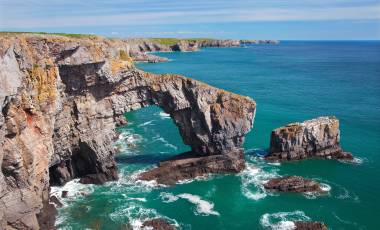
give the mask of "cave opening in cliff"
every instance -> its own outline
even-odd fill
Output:
[[[190,147],[184,144],[180,134],[178,128],[174,123],[169,114],[165,113],[159,106],[152,105],[141,109],[129,112],[125,114],[128,124],[117,128],[120,135],[114,146],[120,151],[116,156],[116,161],[120,164],[134,164],[142,167],[156,164],[161,161],[183,152],[190,151]]]

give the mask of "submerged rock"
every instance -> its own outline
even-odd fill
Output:
[[[275,178],[270,180],[264,184],[265,189],[272,190],[280,192],[300,192],[298,193],[307,192],[322,192],[322,190],[319,183],[315,181],[298,176],[289,176],[287,177]]]
[[[340,145],[340,139],[339,120],[334,117],[320,117],[315,119],[310,120],[299,123],[292,123],[276,129],[272,131],[270,143],[269,153],[266,157],[267,160],[298,160],[311,157],[320,157],[347,160],[353,160],[352,154],[343,151]]]
[[[161,218],[155,218],[157,219],[148,220],[143,223],[142,227],[145,228],[155,230],[176,230],[176,227],[173,225],[172,225],[165,220]]]
[[[300,221],[296,221],[294,222],[295,226],[295,230],[328,230],[327,226],[322,222],[316,222]]]

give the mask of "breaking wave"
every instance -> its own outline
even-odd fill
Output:
[[[82,197],[90,195],[94,190],[94,185],[89,184],[85,184],[79,183],[79,179],[75,179],[68,182],[63,186],[52,186],[51,188],[50,195],[53,196],[57,197],[61,203],[65,206],[68,205],[68,202],[78,199],[80,197]],[[62,193],[63,191],[67,191],[67,196],[66,198],[62,198]]]
[[[248,160],[246,164],[246,169],[239,174],[242,184],[241,188],[243,195],[249,199],[254,200],[259,200],[264,198],[269,194],[265,189],[263,185],[269,180],[278,176],[277,172],[278,168],[268,164],[262,159],[256,156],[249,156],[247,160]]]
[[[302,211],[296,210],[298,211],[290,212],[281,212],[269,214],[267,213],[262,216],[260,220],[260,224],[266,229],[279,230],[291,230],[295,229],[295,226],[294,221],[310,221],[311,219]]]

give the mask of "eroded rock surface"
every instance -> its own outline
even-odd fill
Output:
[[[243,170],[245,167],[244,155],[242,150],[237,150],[224,154],[220,154],[208,156],[201,156],[192,152],[181,154],[165,161],[159,163],[158,167],[139,175],[139,178],[143,180],[156,180],[158,184],[172,185],[181,180],[190,179],[210,173],[237,173]]]
[[[303,221],[296,221],[294,222],[295,226],[295,230],[328,230],[327,226],[322,222],[318,222],[314,221],[315,222]]]
[[[244,136],[252,127],[255,111],[255,102],[248,98],[221,90],[191,79],[176,75],[156,75],[143,72],[135,69],[132,60],[133,53],[129,43],[121,40],[109,40],[95,37],[78,39],[58,36],[38,35],[0,35],[0,78],[2,82],[0,90],[0,166],[0,229],[37,229],[48,226],[52,226],[50,213],[54,212],[49,202],[49,185],[61,185],[74,178],[80,178],[85,183],[101,183],[118,178],[116,163],[114,159],[115,150],[111,144],[117,136],[115,125],[121,123],[120,118],[125,112],[151,105],[158,105],[169,114],[178,127],[184,143],[189,145],[196,156],[214,160],[202,164],[206,171],[222,171],[223,166],[215,165],[215,160],[238,172],[239,167],[232,166],[232,159],[226,160],[232,152],[239,150],[244,140]]]
[[[290,176],[286,177],[276,178],[270,180],[264,184],[265,189],[281,192],[300,192],[298,193],[307,192],[322,192],[322,190],[319,183],[315,181],[298,176]]]
[[[160,218],[155,219],[149,220],[148,220],[144,222],[142,227],[144,228],[156,230],[176,230],[176,227],[173,225],[172,225],[165,220]]]
[[[270,143],[269,153],[265,158],[269,160],[298,160],[311,157],[320,157],[347,160],[352,160],[353,158],[352,154],[343,151],[340,145],[340,139],[339,120],[334,117],[321,117],[314,119],[298,123],[292,123],[276,129],[272,131]]]

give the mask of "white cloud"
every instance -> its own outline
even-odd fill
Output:
[[[327,7],[326,5],[317,7],[286,7],[282,4],[276,8],[264,6],[256,7],[249,5],[249,7],[231,7],[225,4],[215,9],[211,9],[207,4],[198,10],[186,10],[181,7],[174,7],[171,1],[165,4],[171,3],[169,10],[163,11],[161,5],[158,11],[148,11],[152,9],[142,10],[126,13],[99,10],[99,6],[93,14],[69,14],[67,9],[57,13],[55,16],[47,15],[40,15],[31,13],[6,15],[0,16],[0,29],[12,28],[16,29],[54,27],[97,26],[121,26],[144,25],[184,24],[197,23],[239,22],[272,21],[315,21],[338,20],[380,20],[380,5],[376,4],[360,6],[341,6]],[[0,10],[0,14],[6,13],[7,9],[3,6]],[[58,0],[54,7],[60,6],[64,3]],[[38,9],[43,10],[43,5],[39,4]],[[75,1],[71,1],[70,4],[75,4]],[[4,6],[11,7],[9,4]],[[107,6],[108,8],[112,8],[112,6]]]

